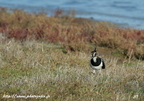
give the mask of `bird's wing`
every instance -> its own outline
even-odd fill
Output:
[[[105,69],[105,64],[103,60],[102,61],[103,64],[102,69]]]

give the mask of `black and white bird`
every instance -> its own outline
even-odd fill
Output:
[[[101,72],[102,71],[100,70],[105,69],[105,64],[102,58],[98,57],[98,54],[96,49],[95,47],[94,51],[91,52],[92,56],[91,60],[90,61],[90,65],[93,70],[93,73],[95,73],[96,69],[100,74]]]

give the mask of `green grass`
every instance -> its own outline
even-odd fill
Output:
[[[121,56],[122,54],[122,52],[118,51],[116,51],[112,53],[112,55],[117,56]]]
[[[79,101],[77,100],[84,101],[142,101],[144,93],[144,85],[143,80],[144,68],[144,62],[139,60],[133,61],[131,59],[129,66],[129,60],[124,59],[122,64],[118,64],[118,56],[100,55],[104,58],[106,65],[106,69],[102,71],[102,75],[94,74],[96,75],[89,74],[92,70],[89,65],[89,60],[91,56],[90,51],[89,53],[85,52],[70,52],[64,53],[62,48],[58,45],[50,43],[32,40],[30,41],[25,41],[22,43],[13,39],[11,39],[6,42],[1,42],[0,47],[0,63],[1,61],[0,70],[0,98],[3,100],[26,100],[24,99],[2,98],[4,94],[9,95],[15,95],[13,94],[22,95],[46,95],[44,96],[51,95],[48,99],[44,98],[40,99],[32,98],[28,100],[32,101],[39,100],[39,101],[43,100],[56,101]],[[136,95],[138,95],[138,98],[132,98]]]

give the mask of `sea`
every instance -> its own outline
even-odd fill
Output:
[[[115,23],[121,26],[126,27],[142,30],[144,30],[144,0],[0,0],[0,7],[4,7],[17,9],[21,9],[28,12],[35,12],[40,13],[38,12],[43,12],[47,13],[48,16],[51,16],[53,11],[54,11],[57,9],[61,9],[66,12],[71,11],[75,11],[75,17],[86,18],[91,18],[95,20],[102,21],[106,21],[110,22]]]

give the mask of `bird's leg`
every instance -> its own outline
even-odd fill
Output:
[[[100,70],[99,68],[98,73],[101,73],[101,69]]]
[[[92,73],[95,74],[96,70],[94,70],[94,68]]]

